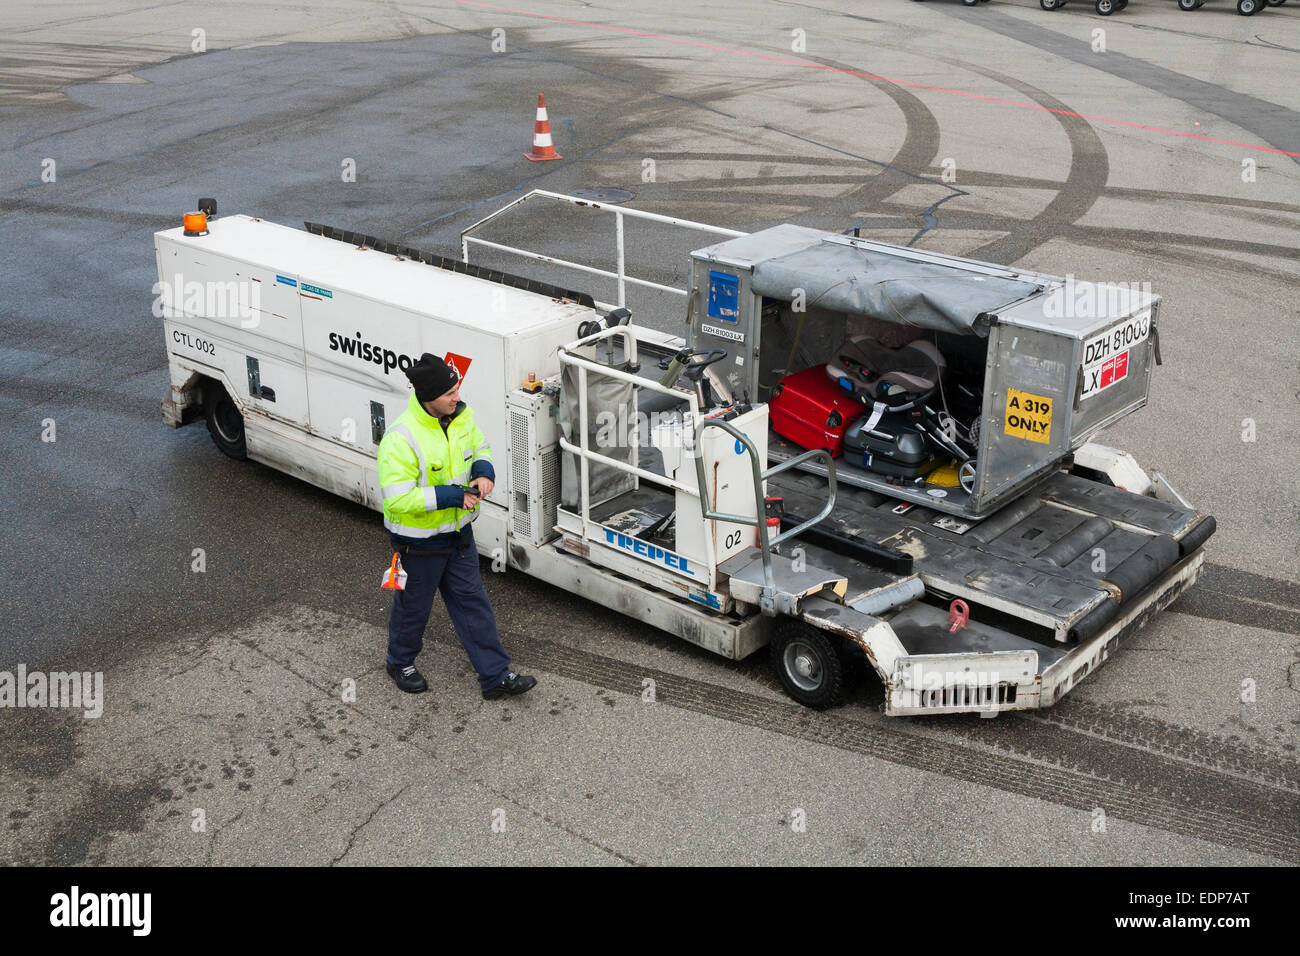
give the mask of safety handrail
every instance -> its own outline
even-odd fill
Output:
[[[557,440],[561,449],[576,454],[579,459],[580,513],[584,538],[590,533],[590,461],[596,460],[605,465],[659,485],[697,497],[699,493],[680,482],[636,466],[624,463],[590,448],[587,442],[589,429],[587,383],[587,372],[631,383],[635,386],[677,398],[687,405],[683,422],[697,420],[699,416],[698,399],[694,391],[674,386],[664,386],[655,381],[575,355],[569,350],[580,346],[593,348],[598,342],[615,334],[624,335],[628,355],[635,361],[636,341],[634,326],[614,326],[559,348],[558,355],[561,365],[570,365],[578,369],[579,441],[576,445],[561,436]],[[713,588],[716,571],[715,550],[711,535],[705,537],[705,562],[709,569],[709,589]]]
[[[827,451],[818,449],[809,451],[762,471],[758,454],[748,435],[729,423],[718,419],[706,419],[697,426],[695,437],[695,459],[703,519],[708,520],[721,520],[758,527],[766,593],[770,596],[775,594],[775,578],[771,558],[772,550],[783,541],[796,536],[826,518],[834,508],[836,493],[836,479],[833,458]],[[755,491],[756,518],[711,511],[708,494],[707,477],[700,452],[703,434],[710,426],[722,429],[746,448],[751,465]],[[826,504],[817,515],[770,539],[767,525],[763,482],[775,475],[815,458],[824,459],[827,470],[828,492]]]
[[[464,229],[461,233],[462,261],[468,264],[470,243],[536,260],[616,280],[618,304],[596,303],[601,309],[626,306],[626,283],[684,296],[688,294],[686,290],[627,275],[625,263],[624,218],[630,217],[731,238],[747,235],[743,232],[685,219],[657,214],[635,209],[627,209],[569,195],[538,189],[534,189]],[[615,218],[616,271],[611,271],[529,251],[521,248],[479,238],[471,234],[497,219],[510,210],[535,198],[542,198],[560,201],[574,206],[613,214]]]

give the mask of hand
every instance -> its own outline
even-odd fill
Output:
[[[487,497],[492,491],[494,487],[494,482],[489,478],[482,476],[470,482],[470,485],[478,488],[481,497]]]
[[[467,493],[463,495],[462,510],[471,511],[477,507],[479,500],[477,496]]]

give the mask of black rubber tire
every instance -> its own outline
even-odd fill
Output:
[[[208,431],[217,447],[226,455],[237,460],[247,460],[247,453],[243,418],[235,404],[221,385],[213,383],[205,387],[205,414]]]
[[[1116,4],[1115,0],[1096,0],[1095,5],[1095,9],[1098,15],[1105,16],[1109,16],[1116,10]]]
[[[813,709],[824,709],[840,705],[844,698],[844,667],[835,639],[808,624],[784,617],[776,622],[770,648],[771,660],[779,681],[788,695],[801,704]],[[796,658],[804,658],[812,667],[812,673],[804,674],[792,670]]]
[[[1039,0],[1040,6],[1044,11],[1050,11],[1056,8],[1058,4],[1056,0]]]
[[[970,6],[974,6],[978,4],[981,0],[963,0],[964,5]]]
[[[1237,0],[1237,12],[1244,16],[1252,16],[1260,10],[1261,0]]]
[[[1185,11],[1191,11],[1196,9],[1199,5],[1198,0],[1178,0],[1177,4],[1179,9]]]

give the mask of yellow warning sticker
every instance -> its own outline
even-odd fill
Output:
[[[1008,435],[1046,444],[1050,442],[1052,418],[1052,399],[1015,389],[1009,387],[1007,395],[1004,431]]]

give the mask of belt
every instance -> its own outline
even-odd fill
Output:
[[[396,546],[396,550],[400,555],[421,556],[443,556],[451,554],[455,551],[462,550],[473,541],[471,524],[467,524],[458,532],[459,539],[444,547],[432,547],[425,545],[408,544],[404,543]]]

